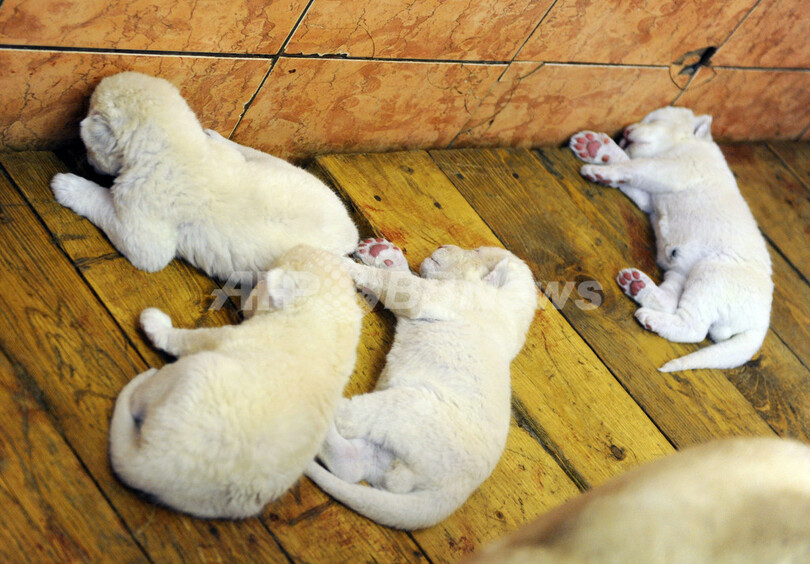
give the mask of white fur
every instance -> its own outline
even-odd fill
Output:
[[[626,293],[640,304],[635,316],[645,327],[674,342],[700,342],[708,335],[717,343],[667,363],[660,369],[664,372],[700,368],[734,368],[747,362],[759,349],[768,330],[772,296],[771,265],[765,242],[749,209],[740,194],[733,175],[710,133],[711,116],[696,116],[686,108],[665,107],[651,113],[640,122],[626,128],[623,150],[604,134],[581,132],[571,139],[570,146],[582,159],[593,164],[582,166],[581,173],[587,178],[619,189],[649,215],[656,235],[658,265],[665,271],[663,284],[656,286],[647,275],[631,268],[619,272],[618,281]]]
[[[225,279],[234,271],[264,271],[286,250],[298,244],[307,244],[344,255],[354,250],[359,235],[343,204],[326,185],[309,173],[275,157],[229,141],[211,130],[204,130],[176,88],[165,80],[127,71],[102,80],[91,97],[89,114],[81,123],[81,135],[88,152],[88,160],[99,172],[117,176],[110,190],[73,174],[57,174],[50,182],[57,201],[84,216],[105,231],[112,242],[139,270],[158,271],[178,255],[211,275]]]
[[[692,448],[638,468],[571,500],[506,538],[487,546],[466,562],[510,564],[615,564],[634,563],[659,564],[760,564],[765,563],[802,564],[810,562],[810,447],[795,441],[771,438],[739,438],[715,442]]]
[[[257,514],[267,502],[281,495],[297,480],[322,443],[335,407],[354,366],[362,313],[357,301],[354,285],[336,255],[300,245],[285,253],[252,292],[245,321],[237,326],[189,330],[173,328],[168,316],[156,309],[144,309],[140,319],[145,332],[155,345],[178,358],[176,362],[142,373],[123,388],[117,400],[110,427],[110,452],[113,469],[122,481],[155,497],[160,503],[197,516],[215,518],[243,518]]]
[[[396,336],[375,391],[340,401],[333,425],[319,456],[329,470],[312,461],[305,474],[336,499],[360,513],[384,525],[406,529],[429,527],[453,513],[492,472],[505,446],[510,416],[510,363],[521,349],[536,308],[536,290],[529,267],[505,249],[482,248],[470,252],[451,246],[440,248],[421,265],[422,278],[395,269],[397,262],[389,251],[372,258],[370,251],[359,255],[363,260],[384,266],[387,259],[394,263],[388,268],[375,268],[347,262],[356,283],[379,297],[385,306],[397,316]],[[355,483],[365,479],[373,488]]]

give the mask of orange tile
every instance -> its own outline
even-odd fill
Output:
[[[686,52],[722,43],[757,0],[697,0],[686,2],[663,0],[644,2],[586,2],[582,0],[559,0],[516,58],[523,61],[577,62],[667,65]]]
[[[807,96],[810,91],[810,73],[806,72],[717,69],[713,79],[697,87],[690,87],[676,105],[689,107],[698,113],[707,113],[713,116],[712,131],[715,139],[726,140],[792,139],[799,136],[810,122],[810,107]]]
[[[90,94],[101,78],[126,70],[133,70],[165,78],[178,86],[204,125],[227,135],[236,124],[245,104],[257,89],[269,66],[268,61],[260,60],[142,56],[133,56],[25,51],[0,51],[0,81],[3,85],[3,95],[0,99],[0,147],[7,149],[49,147],[62,141],[78,138],[78,121],[85,115]]]
[[[529,35],[551,4],[552,0],[427,0],[360,0],[349,2],[338,0],[316,0],[312,6],[286,49],[286,53],[325,54],[343,53],[358,57],[400,58],[483,61],[508,61]]]
[[[619,67],[541,64],[524,62],[513,64],[476,110],[453,146],[460,147],[491,146],[493,145],[525,147],[561,143],[574,133],[585,128],[614,134],[652,110],[670,103],[680,91],[672,82],[667,68]]]
[[[715,56],[713,60],[714,64],[753,67],[793,67],[810,68],[810,11],[806,0],[763,0]]]
[[[127,0],[120,2],[105,0],[83,0],[77,3],[61,0],[5,0],[0,11],[0,44],[32,45],[204,52],[227,53],[256,53],[275,54],[293,27],[306,5],[306,0],[176,0],[172,2],[156,2],[152,0]]]
[[[234,140],[285,158],[300,159],[331,152],[354,152],[446,147],[490,86],[495,82],[506,66],[453,63],[416,63],[319,59],[297,59],[281,58],[234,134]]]

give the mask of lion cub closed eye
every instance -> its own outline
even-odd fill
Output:
[[[145,332],[156,346],[179,358],[176,362],[142,373],[123,388],[116,402],[110,429],[110,451],[112,466],[120,480],[177,510],[208,518],[242,518],[256,515],[266,503],[284,493],[300,477],[306,464],[313,460],[329,426],[334,408],[354,367],[362,314],[353,283],[336,255],[300,245],[285,253],[252,292],[245,321],[237,326],[189,330],[173,328],[168,316],[156,309],[146,309],[140,318]]]
[[[586,164],[580,171],[587,179],[619,189],[649,215],[656,237],[658,265],[665,270],[663,283],[656,285],[647,274],[633,268],[622,269],[616,278],[623,291],[641,305],[634,315],[644,327],[674,342],[700,342],[708,335],[717,343],[665,364],[660,370],[669,371],[703,368],[734,368],[747,362],[760,348],[768,330],[772,296],[771,263],[765,242],[725,160],[710,134],[711,116],[696,116],[686,108],[667,107],[652,112],[640,122],[626,128],[622,143],[624,150],[604,134],[585,131],[572,136],[570,147]]]
[[[504,448],[510,422],[510,363],[521,349],[537,305],[536,289],[530,269],[509,251],[486,247],[471,251],[450,246],[440,248],[421,264],[422,278],[412,275],[401,252],[383,239],[361,243],[358,257],[377,268],[345,261],[357,285],[376,295],[397,317],[396,336],[375,391],[340,401],[334,423],[318,456],[329,470],[312,461],[305,473],[330,495],[367,517],[387,526],[409,529],[431,526],[453,513],[492,472]],[[372,487],[355,483],[365,479]]]

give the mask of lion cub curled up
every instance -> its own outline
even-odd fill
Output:
[[[357,285],[375,294],[397,317],[396,336],[375,391],[341,400],[319,457],[329,470],[312,461],[304,472],[325,491],[354,510],[384,525],[411,530],[434,525],[453,513],[492,472],[504,448],[509,427],[511,399],[510,363],[521,349],[537,305],[536,289],[530,269],[511,253],[503,249],[486,247],[468,251],[452,246],[441,247],[421,264],[421,278],[410,274],[402,252],[382,240],[363,242],[358,252],[360,259],[379,268],[357,264],[344,258]],[[355,483],[365,479],[373,488]]]
[[[242,518],[256,515],[266,503],[281,495],[300,478],[306,464],[313,460],[324,439],[336,405],[353,370],[360,333],[362,311],[357,302],[355,286],[336,255],[302,245],[286,252],[254,289],[245,310],[246,319],[241,325],[189,330],[173,328],[167,315],[154,308],[143,310],[140,321],[146,334],[156,346],[179,358],[176,362],[142,373],[126,385],[118,396],[110,427],[110,451],[112,467],[122,482],[151,495],[165,505],[200,517],[217,518]]]
[[[634,315],[644,327],[673,342],[701,342],[707,335],[717,343],[665,364],[660,370],[664,372],[700,368],[734,368],[747,362],[759,349],[768,330],[773,289],[770,258],[763,238],[719,147],[713,142],[710,131],[711,115],[696,116],[687,108],[666,107],[654,111],[624,131],[623,149],[605,134],[583,131],[572,137],[570,147],[586,164],[581,169],[582,175],[593,181],[619,189],[649,215],[656,237],[658,265],[665,270],[663,283],[656,285],[647,274],[632,268],[620,270],[617,280],[623,291],[641,305]]]

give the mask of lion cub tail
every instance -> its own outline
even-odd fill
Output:
[[[453,513],[464,500],[459,501],[451,498],[446,492],[429,490],[425,490],[406,493],[395,493],[359,484],[349,483],[334,475],[315,461],[310,461],[304,473],[327,493],[353,510],[382,525],[401,529],[410,530],[428,527],[440,522]]]
[[[767,333],[768,327],[751,329],[737,334],[724,341],[719,342],[692,353],[668,362],[658,369],[663,372],[670,372],[683,370],[704,368],[711,369],[723,369],[736,368],[751,359],[761,346]]]

